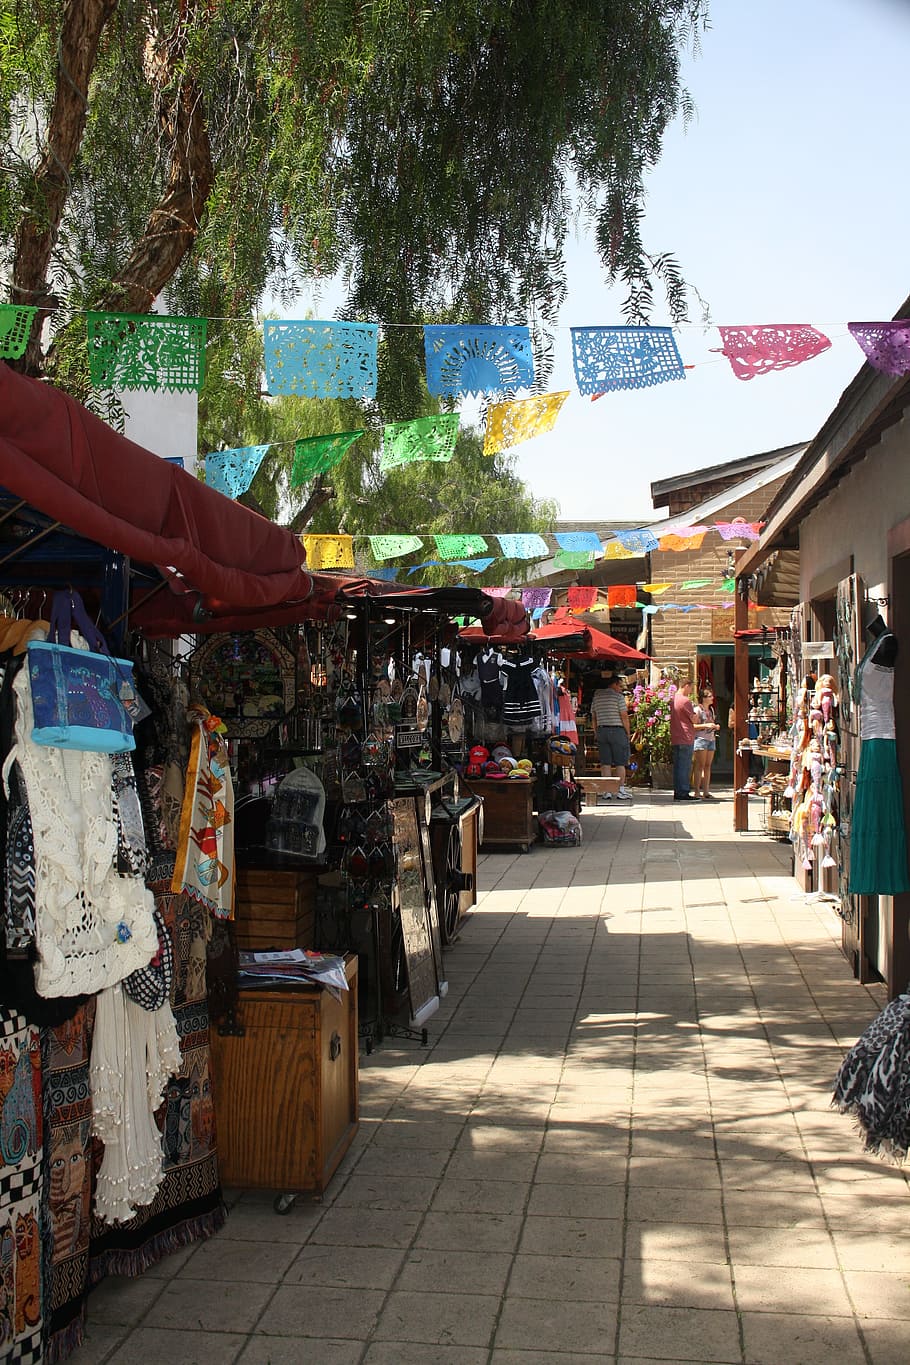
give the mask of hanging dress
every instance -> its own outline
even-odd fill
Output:
[[[849,891],[851,895],[889,895],[910,890],[901,779],[897,761],[893,699],[894,670],[874,663],[885,641],[894,640],[890,632],[884,632],[867,650],[857,669],[856,691],[860,706],[860,733],[861,747],[850,839]]]
[[[505,681],[505,690],[503,708],[503,719],[508,728],[521,730],[529,727],[535,720],[539,720],[541,713],[540,702],[533,679],[535,663],[531,656],[518,661],[504,660],[501,666]]]

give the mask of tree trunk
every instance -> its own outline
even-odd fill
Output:
[[[289,524],[288,529],[296,535],[302,534],[318,510],[335,496],[334,487],[323,484],[323,479],[321,475],[315,479],[309,496],[306,503],[294,516]]]
[[[102,32],[116,8],[117,0],[66,0],[61,28],[55,94],[42,155],[15,239],[12,290],[14,303],[39,306],[30,341],[19,367],[32,374],[41,370],[40,333],[44,318],[57,302],[48,290],[48,271],[71,184],[70,173],[82,141],[88,114],[88,90]]]
[[[144,232],[108,290],[98,304],[100,310],[141,313],[148,312],[159,293],[176,273],[184,258],[193,249],[215,176],[201,92],[191,74],[184,72],[176,90],[176,73],[185,63],[187,23],[183,27],[171,38],[154,31],[147,40],[143,63],[145,74],[158,100],[162,132],[172,145],[169,178],[162,197],[150,214]]]

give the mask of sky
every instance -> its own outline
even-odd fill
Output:
[[[649,178],[643,236],[650,253],[671,252],[707,304],[713,324],[811,322],[831,337],[831,350],[794,369],[741,381],[712,349],[720,346],[717,330],[696,323],[676,333],[683,361],[696,367],[682,382],[607,395],[595,403],[578,395],[571,366],[571,326],[622,324],[622,289],[608,289],[593,242],[583,236],[567,245],[568,292],[557,329],[550,391],[571,390],[554,430],[515,449],[515,468],[537,498],[554,498],[564,519],[654,520],[650,482],[812,438],[864,360],[845,323],[890,319],[910,292],[910,184],[907,149],[910,0],[710,0],[711,24],[685,62],[684,79],[698,112],[686,131],[678,122],[666,134],[661,161]],[[658,302],[652,323],[670,321]]]

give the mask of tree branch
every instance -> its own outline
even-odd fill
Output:
[[[71,186],[70,172],[80,148],[88,116],[88,87],[96,62],[100,38],[117,5],[117,0],[66,0],[58,43],[58,60],[55,93],[42,154],[16,235],[12,284],[13,302],[39,306],[26,354],[16,367],[35,374],[41,368],[40,335],[44,317],[56,302],[49,290],[48,270]]]
[[[309,496],[305,504],[294,516],[289,524],[288,528],[297,536],[302,533],[320,508],[335,497],[334,487],[323,484],[322,476],[318,476],[315,480]]]

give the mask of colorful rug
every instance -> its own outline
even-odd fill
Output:
[[[41,1200],[43,1191],[43,1128],[39,1031],[15,1011],[0,1006],[0,1359],[13,1365],[39,1365],[42,1359],[43,1313]]]

